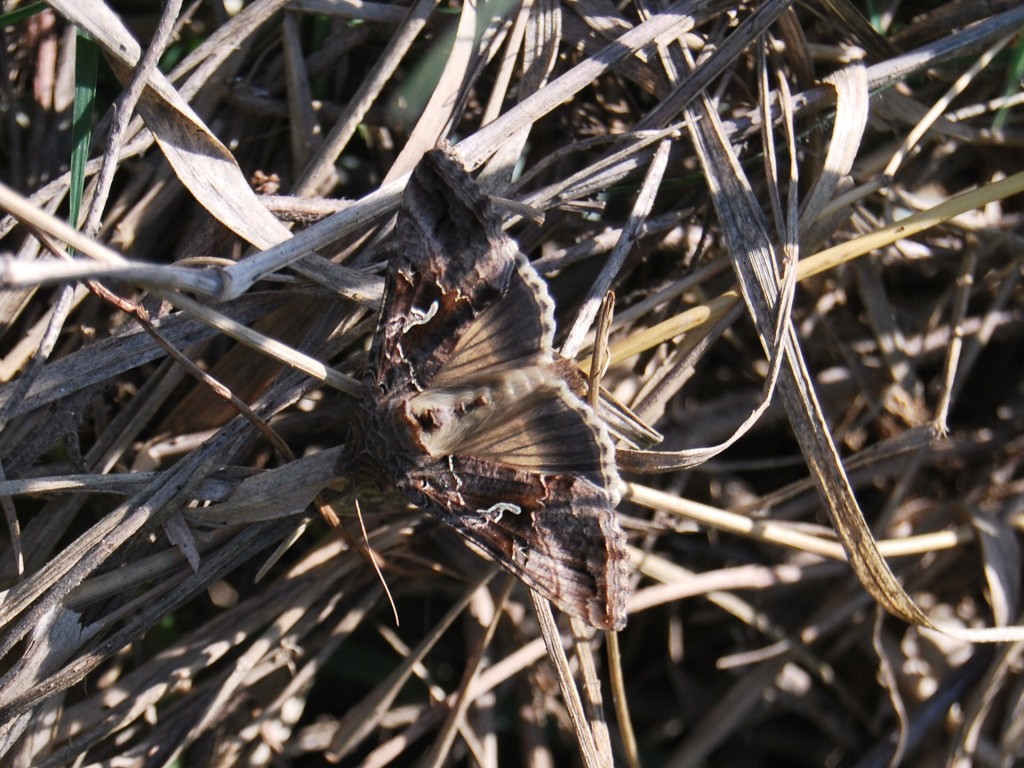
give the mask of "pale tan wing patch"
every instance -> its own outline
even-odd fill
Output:
[[[491,429],[518,409],[537,389],[547,387],[552,375],[550,365],[528,365],[505,371],[496,375],[478,375],[463,386],[431,387],[408,399],[408,411],[417,421],[421,430],[420,441],[431,456],[444,456],[459,452],[473,434]]]
[[[484,427],[465,435],[463,440],[451,452],[543,474],[574,474],[585,478],[607,491],[616,504],[618,499],[618,474],[615,468],[614,450],[603,426],[590,410],[571,393],[563,382],[552,375],[545,385],[534,390],[529,396],[495,409],[496,417],[489,419]]]

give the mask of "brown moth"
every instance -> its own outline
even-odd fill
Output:
[[[392,239],[383,303],[365,374],[363,395],[350,432],[351,456],[363,473],[396,487],[564,611],[601,629],[624,627],[628,584],[626,539],[616,517],[618,479],[611,442],[601,422],[576,393],[585,387],[576,368],[553,353],[554,309],[544,283],[502,228],[500,217],[447,144],[426,154],[413,172],[402,198]]]

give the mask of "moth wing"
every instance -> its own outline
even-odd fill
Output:
[[[451,452],[460,455],[511,466],[535,474],[569,474],[578,476],[605,491],[613,507],[617,504],[619,479],[615,466],[614,449],[602,424],[590,409],[571,393],[566,385],[552,373],[545,385],[536,389],[528,396],[495,409],[494,416],[484,425],[468,434]]]
[[[501,229],[501,221],[490,202],[461,165],[451,148],[429,151],[411,175],[401,201],[389,250],[389,264],[381,312],[370,353],[368,377],[384,396],[406,394],[428,388],[472,323],[506,292],[512,275],[516,272],[516,247]]]
[[[417,490],[426,498],[429,510],[525,583],[564,610],[598,628],[619,629],[625,625],[628,588],[627,554],[624,536],[605,490],[584,478],[572,475],[541,475],[467,456],[453,456],[415,477]]]
[[[553,358],[554,315],[553,306],[545,285],[525,258],[506,236],[510,262],[516,264],[509,276],[505,293],[469,323],[431,383],[433,387],[464,386],[478,376],[492,376],[503,372],[551,362]]]

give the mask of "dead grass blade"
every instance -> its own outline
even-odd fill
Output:
[[[590,768],[612,765],[611,751],[607,731],[602,721],[598,721],[589,716],[582,697],[572,674],[568,659],[562,647],[560,633],[555,622],[549,602],[535,593],[531,592],[548,656],[554,666],[564,702],[575,732],[584,764]]]
[[[462,614],[477,589],[483,588],[496,572],[492,569],[476,584],[466,589],[460,601],[456,603],[422,640],[417,646],[409,651],[400,665],[395,667],[390,674],[377,685],[373,693],[362,700],[359,707],[351,711],[339,724],[333,736],[329,753],[331,761],[340,761],[352,750],[356,749],[362,741],[376,730],[382,718],[388,714],[394,701],[412,674],[454,621]],[[465,685],[461,690],[465,693]]]
[[[832,441],[795,337],[790,330],[787,334],[786,353],[789,367],[783,371],[779,387],[796,435],[807,458],[827,512],[865,588],[891,613],[909,622],[935,628],[931,621],[906,593],[878,551],[871,533],[858,506]],[[772,247],[765,231],[757,226],[760,216],[747,191],[738,163],[724,142],[717,117],[703,101],[693,120],[694,142],[705,169],[718,168],[719,174],[712,186],[712,198],[735,256],[733,261],[744,297],[766,348],[771,348],[768,340],[773,306],[776,302],[779,281]],[[946,628],[952,634],[977,640],[1004,641],[1015,637],[1016,631],[997,630],[963,633],[957,628]],[[733,169],[733,175],[721,174],[723,168]]]

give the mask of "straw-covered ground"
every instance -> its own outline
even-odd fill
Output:
[[[1007,766],[1024,757],[1020,549],[1024,404],[1024,289],[1021,272],[1023,6],[1016,0],[981,3],[695,2],[511,0],[465,3],[274,0],[199,4],[52,0],[45,6],[5,1],[0,205],[5,211],[0,272],[0,502],[0,764],[7,766],[449,765],[838,766]],[[409,347],[397,361],[370,350],[388,262],[416,256],[393,226],[410,170],[446,139],[548,287],[555,306],[555,350],[599,382],[619,472],[544,468],[529,479],[570,489],[547,534],[515,541],[503,565],[516,569],[551,542],[592,557],[574,571],[612,618],[630,591],[626,629],[608,634],[554,611],[437,517],[394,490],[412,477],[401,465],[376,476],[354,471],[352,425],[367,359],[388,376],[445,349],[444,299],[392,317]],[[505,439],[521,423],[566,454],[601,447],[594,411],[545,378],[524,413],[481,418],[471,441],[499,434],[486,460],[499,467]],[[470,537],[529,527],[532,513],[497,493],[488,509],[449,510]],[[506,329],[536,322],[544,307],[527,301],[472,321],[543,357],[551,345]],[[513,378],[497,365],[486,386],[459,404],[471,413]],[[474,242],[484,225],[458,215],[445,225]],[[457,409],[421,413],[416,430],[463,416]],[[447,193],[420,201],[453,210],[477,198]],[[542,414],[558,410],[576,425],[563,436]],[[603,533],[584,541],[562,519]],[[400,454],[412,445],[397,439],[377,450]],[[458,381],[434,401],[458,402]]]

